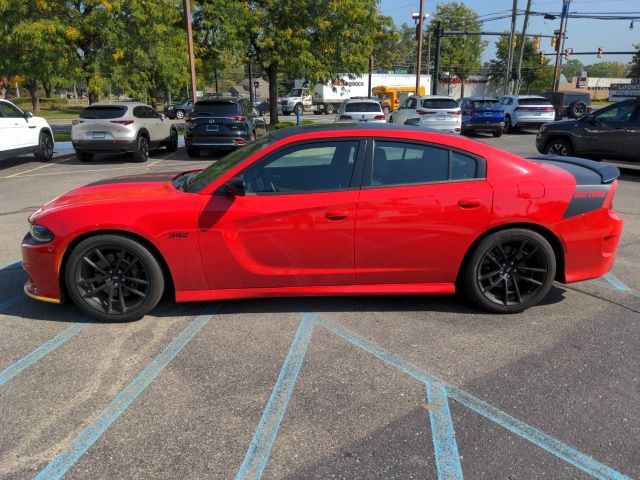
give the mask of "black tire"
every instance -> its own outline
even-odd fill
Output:
[[[383,112],[385,115],[389,115],[390,113],[390,108],[388,106],[384,106],[383,108]]]
[[[177,151],[178,149],[178,135],[177,130],[173,129],[172,129],[170,133],[170,139],[167,144],[166,149],[167,151],[172,153]]]
[[[93,160],[94,156],[94,154],[88,152],[80,151],[76,151],[76,154],[78,158],[81,162],[89,162]]]
[[[583,101],[577,100],[572,102],[568,110],[570,118],[580,118],[588,113],[586,103]]]
[[[316,115],[320,115],[322,112],[316,110],[312,112],[314,113],[312,114]]]
[[[551,289],[556,274],[556,258],[552,247],[542,235],[528,229],[514,228],[493,233],[482,240],[473,251],[466,265],[463,275],[464,288],[469,298],[478,306],[488,311],[496,313],[518,313],[539,303]]]
[[[200,155],[200,150],[192,148],[187,147],[186,149],[187,153],[190,158],[198,158]]]
[[[503,130],[501,129],[497,129],[492,132],[493,136],[497,138],[502,136],[503,132]]]
[[[176,110],[175,114],[175,118],[179,119],[183,119],[185,116],[185,112],[182,110]]]
[[[550,155],[571,156],[573,152],[571,145],[567,140],[559,138],[553,138],[548,141],[544,149],[544,153]]]
[[[65,265],[65,283],[68,294],[78,308],[90,316],[101,321],[120,322],[133,321],[141,318],[154,308],[160,300],[164,291],[164,277],[159,262],[149,250],[137,241],[127,237],[110,234],[91,237],[80,242],[72,251]]]
[[[516,130],[515,129],[512,125],[511,121],[511,117],[508,115],[506,115],[505,118],[505,124],[503,129],[504,133],[509,134],[507,133],[512,133]]]
[[[463,127],[461,127],[460,132],[461,135],[467,136],[469,133],[469,131]]]
[[[284,112],[283,110],[282,114],[285,116],[290,116],[292,112]]]
[[[137,163],[143,163],[147,161],[149,157],[149,141],[145,135],[139,135],[137,142],[136,151],[133,152],[133,161]]]
[[[325,104],[325,113],[330,115],[331,114],[335,113],[335,106],[332,104]]]
[[[54,143],[51,135],[47,132],[42,131],[39,136],[38,150],[35,154],[35,158],[40,161],[49,161],[53,158],[54,148]]]

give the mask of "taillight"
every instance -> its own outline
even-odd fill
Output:
[[[458,111],[447,111],[447,114],[456,115],[461,115],[461,110],[456,110]],[[472,111],[471,115],[475,115],[475,111]]]
[[[348,115],[340,115],[339,118],[339,120],[352,120],[352,116]]]
[[[555,110],[553,106],[546,106],[548,107],[543,107],[543,110],[546,111],[553,111]]]
[[[72,125],[77,125],[84,122],[82,121],[84,120],[77,119],[73,119],[72,121]]]
[[[111,123],[113,123],[126,126],[134,123],[134,120],[130,119],[128,120],[112,120]]]
[[[247,141],[243,139],[239,138],[237,138],[233,140],[236,145],[246,145],[247,143]]]
[[[248,118],[244,115],[235,115],[231,117],[232,120],[239,121],[244,121]]]
[[[386,119],[385,115],[377,115],[373,118],[376,120],[384,120]]]

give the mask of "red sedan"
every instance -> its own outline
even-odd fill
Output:
[[[579,159],[551,157],[529,160],[465,138],[399,126],[351,125],[283,129],[255,142],[200,171],[127,176],[93,183],[56,198],[30,216],[31,229],[22,243],[23,265],[29,277],[24,289],[30,297],[57,303],[70,299],[87,314],[102,320],[124,321],[143,317],[167,292],[179,302],[278,296],[409,294],[452,294],[460,287],[479,306],[495,313],[519,312],[542,301],[555,281],[574,282],[602,276],[611,268],[624,223],[612,206],[619,173],[615,167]]]

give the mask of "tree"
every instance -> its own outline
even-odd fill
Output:
[[[630,65],[631,69],[630,70],[630,76],[636,77],[640,77],[640,44],[635,44],[633,45],[637,52],[634,56]]]
[[[605,62],[600,62],[587,67],[588,75],[590,77],[615,78],[622,78],[626,77],[627,73],[627,69],[626,65],[620,62],[610,61],[603,61]]]
[[[582,62],[578,59],[570,59],[563,64],[561,68],[561,72],[570,82],[572,77],[576,76],[576,73],[584,70],[585,68]]]
[[[525,41],[522,64],[521,85],[527,93],[539,92],[544,91],[550,86],[553,75],[553,65],[551,67],[549,58],[545,58],[544,62],[541,66],[539,59],[539,54],[534,47],[532,39],[528,38]],[[503,83],[505,74],[509,48],[509,36],[505,33],[496,43],[496,59],[489,60],[488,69],[488,75],[492,83],[500,85]],[[516,72],[515,64],[510,72],[511,78],[515,78]]]
[[[441,39],[441,64],[447,66],[451,73],[457,75],[461,82],[461,96],[464,97],[464,82],[470,75],[478,73],[481,67],[481,55],[487,44],[479,35],[460,35],[458,36],[446,36]],[[437,4],[434,20],[430,25],[430,29],[435,29],[435,21],[440,20],[444,30],[452,30],[474,32],[481,32],[481,25],[478,21],[478,14],[473,10],[458,2]]]

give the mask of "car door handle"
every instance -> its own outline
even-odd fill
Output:
[[[480,207],[482,203],[480,199],[476,198],[465,198],[458,201],[459,208],[460,207],[466,209],[468,209]]]
[[[349,215],[349,211],[339,210],[330,210],[325,212],[325,217],[329,220],[333,221],[337,221],[346,219]]]

